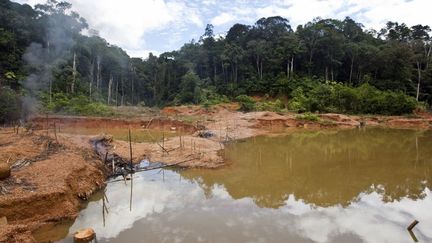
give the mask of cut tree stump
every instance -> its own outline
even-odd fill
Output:
[[[0,163],[0,180],[4,179],[9,178],[11,174],[11,170],[9,165],[5,163]]]
[[[89,228],[85,229],[82,229],[77,231],[74,235],[74,242],[77,243],[92,242],[90,241],[94,240],[96,235],[93,229]]]

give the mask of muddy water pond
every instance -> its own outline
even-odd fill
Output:
[[[64,239],[61,242],[71,242],[70,234],[81,228],[92,227],[97,232],[98,242],[320,242],[413,242],[415,237],[420,242],[432,242],[432,131],[374,129],[309,132],[298,132],[284,135],[256,137],[230,144],[224,152],[230,166],[215,170],[174,170],[150,171],[134,175],[132,190],[130,181],[110,182],[106,190],[108,212],[102,213],[103,199],[101,194],[96,195],[75,221],[38,235],[40,241]],[[415,219],[420,221],[411,235],[405,228]]]
[[[62,134],[63,133],[71,134],[90,135],[109,134],[113,136],[113,138],[119,140],[128,141],[129,137],[128,136],[128,128],[111,128],[102,126],[98,128],[88,128],[82,127],[78,128],[74,127],[66,127],[61,129]],[[149,142],[160,141],[163,137],[167,138],[169,137],[173,137],[185,134],[178,131],[167,131],[152,129],[134,129],[130,132],[132,132],[132,142]]]

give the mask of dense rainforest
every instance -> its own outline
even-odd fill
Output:
[[[0,122],[16,119],[36,110],[69,114],[102,115],[109,113],[110,106],[136,105],[155,106],[186,104],[202,104],[206,106],[232,100],[241,102],[243,110],[260,109],[321,112],[335,112],[365,114],[399,114],[410,113],[415,109],[424,109],[432,103],[431,30],[429,26],[420,25],[410,26],[396,22],[389,22],[379,31],[365,29],[363,25],[348,17],[343,20],[316,18],[294,29],[287,19],[278,16],[259,19],[254,25],[234,24],[224,36],[214,36],[212,25],[207,25],[202,36],[185,44],[178,50],[157,55],[150,54],[146,59],[129,57],[125,51],[101,38],[96,30],[89,29],[85,19],[72,10],[71,4],[54,0],[33,7],[5,0],[0,0]],[[258,104],[252,96],[262,97],[265,101]]]

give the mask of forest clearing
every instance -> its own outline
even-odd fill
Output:
[[[364,117],[335,114],[320,114],[317,121],[302,120],[295,114],[286,114],[271,112],[259,112],[245,113],[236,111],[237,104],[227,104],[214,107],[210,110],[198,106],[168,107],[160,111],[158,115],[151,113],[152,118],[144,119],[140,117],[124,119],[120,118],[69,117],[61,116],[41,116],[33,118],[25,127],[5,127],[0,129],[0,148],[1,160],[5,160],[12,169],[11,177],[1,181],[0,214],[7,218],[7,223],[1,226],[0,241],[30,242],[35,241],[31,233],[77,217],[83,201],[88,199],[92,194],[105,186],[105,180],[111,173],[110,163],[98,157],[90,140],[95,137],[105,136],[109,137],[109,131],[113,129],[123,130],[126,135],[129,128],[132,132],[132,137],[141,131],[159,131],[166,135],[141,142],[132,142],[133,153],[132,162],[137,163],[143,160],[174,164],[180,161],[188,161],[177,166],[188,168],[201,168],[212,169],[225,166],[224,151],[225,144],[234,143],[238,140],[252,137],[282,133],[287,134],[302,130],[364,129],[366,127],[383,127],[417,129],[430,129],[432,125],[432,116],[428,114],[419,115],[415,118],[379,116]],[[129,161],[129,142],[125,139],[119,140],[110,138],[110,151]],[[88,132],[79,133],[82,128],[91,130],[94,134],[90,136]],[[167,134],[182,131],[172,136]],[[103,130],[107,134],[98,134]]]
[[[379,243],[432,242],[432,38],[431,19],[424,0],[357,1],[351,0],[216,1],[156,0],[93,1],[87,0],[0,0],[0,243],[45,242],[75,243],[80,242],[212,242]]]

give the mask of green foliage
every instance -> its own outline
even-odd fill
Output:
[[[20,111],[21,109],[19,95],[12,90],[12,89],[5,87],[0,87],[0,123],[2,123],[14,121],[20,118]]]
[[[313,114],[308,112],[300,115],[298,115],[296,117],[296,119],[308,121],[318,122],[321,119],[315,114]]]
[[[291,99],[289,103],[289,109],[301,112],[309,111],[312,112],[335,112],[342,113],[365,114],[399,115],[413,112],[417,105],[417,103],[414,98],[406,95],[401,92],[381,91],[371,85],[365,84],[359,87],[355,88],[335,83],[329,83],[325,84],[320,84],[305,92],[300,88],[294,90],[291,94]]]
[[[260,111],[268,111],[281,112],[284,107],[283,103],[278,99],[274,101],[269,101],[257,102],[255,105],[255,110]]]
[[[51,90],[55,97],[52,103],[43,102],[49,110],[67,113],[109,113],[101,103],[81,102],[90,96],[95,101],[121,105],[140,105],[159,106],[169,104],[202,104],[207,107],[239,97],[242,110],[268,110],[279,111],[285,107],[278,101],[257,102],[244,97],[270,94],[271,98],[285,96],[290,98],[288,109],[300,112],[308,111],[354,113],[397,114],[410,113],[417,104],[412,97],[418,96],[419,101],[432,103],[432,63],[426,51],[431,47],[431,31],[429,26],[417,25],[408,28],[404,23],[389,22],[379,34],[365,29],[361,24],[348,17],[342,20],[317,18],[293,30],[287,19],[277,16],[262,18],[252,25],[235,24],[228,32],[226,38],[215,38],[211,24],[207,26],[204,35],[199,40],[184,44],[179,50],[167,52],[157,56],[151,54],[146,58],[132,58],[122,49],[110,44],[95,33],[85,36],[80,33],[88,27],[86,21],[73,11],[70,3],[59,1],[52,1],[32,7],[5,0],[0,4],[0,84],[21,93],[23,86],[34,88],[29,93],[47,92]],[[31,85],[23,85],[26,76],[32,78]],[[63,38],[51,39],[55,35]],[[87,107],[81,109],[78,104]]]
[[[227,96],[223,95],[217,93],[216,88],[213,86],[208,86],[210,87],[201,90],[201,103],[205,108],[209,108],[211,106],[223,103],[227,103],[230,102],[230,101]]]
[[[246,112],[254,111],[255,110],[255,106],[256,102],[255,101],[252,97],[245,95],[238,95],[235,100],[239,103],[240,107],[240,110]]]
[[[109,116],[114,114],[113,109],[105,104],[98,102],[93,102],[86,96],[81,95],[73,97],[69,97],[68,95],[61,93],[55,93],[52,98],[52,102],[49,102],[49,97],[46,93],[43,97],[44,106],[48,111],[61,114],[74,115],[97,116]]]
[[[185,74],[182,78],[180,86],[180,91],[176,96],[174,103],[177,104],[188,104],[192,103],[196,104],[201,102],[201,80],[194,72],[190,71],[189,72]]]

